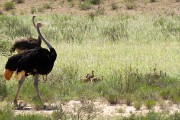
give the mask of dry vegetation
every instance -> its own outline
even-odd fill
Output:
[[[180,14],[180,2],[177,0],[40,0],[42,1],[36,0],[12,0],[15,4],[15,8],[11,10],[11,12],[23,14],[46,14],[55,13],[64,14],[79,15],[88,14],[93,12],[97,12],[99,9],[103,9],[104,13],[104,14],[111,15],[116,15],[120,13],[137,14],[170,14],[175,15]],[[0,0],[0,4],[2,10],[6,1],[6,0]],[[4,12],[7,13],[5,8]]]

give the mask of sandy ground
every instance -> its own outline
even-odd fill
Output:
[[[136,115],[145,115],[149,112],[152,111],[159,112],[163,112],[168,114],[172,114],[176,112],[180,112],[180,104],[173,104],[173,103],[169,101],[165,101],[161,106],[158,104],[150,110],[146,108],[143,104],[139,110],[136,110],[136,108],[132,106],[128,106],[124,104],[120,104],[112,105],[106,102],[102,101],[93,101],[95,102],[89,101],[84,102],[72,100],[70,102],[64,103],[59,102],[53,103],[50,104],[46,103],[47,106],[51,106],[51,108],[56,108],[56,109],[44,110],[38,110],[38,111],[34,109],[29,105],[28,104],[25,108],[25,110],[15,110],[15,115],[24,114],[39,114],[47,116],[51,115],[54,112],[52,111],[57,111],[57,107],[61,107],[65,113],[70,113],[76,115],[81,108],[92,108],[92,110],[91,112],[101,116],[107,117],[122,116],[127,117],[133,114]]]

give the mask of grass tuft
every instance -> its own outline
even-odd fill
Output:
[[[148,109],[152,109],[156,104],[156,101],[154,100],[148,100],[148,102],[147,100],[145,104]]]
[[[86,1],[85,2],[81,2],[79,5],[79,8],[82,10],[86,10],[91,9],[91,5],[90,2]]]
[[[15,6],[14,2],[5,2],[3,6],[4,10],[8,11],[15,8]]]

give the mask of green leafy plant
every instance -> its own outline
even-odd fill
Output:
[[[113,10],[117,10],[118,8],[117,3],[113,2],[112,4],[111,2],[111,9]]]
[[[152,109],[156,104],[156,101],[154,100],[149,100],[145,102],[145,104],[148,109]]]
[[[86,1],[85,2],[81,2],[79,5],[79,8],[82,10],[86,10],[91,9],[91,5],[90,2]]]
[[[96,5],[100,4],[102,1],[103,0],[88,0],[91,4]]]
[[[150,3],[156,2],[156,0],[150,0]]]
[[[59,110],[53,112],[51,116],[52,116],[53,120],[65,119],[66,117],[66,115],[62,108],[59,108]]]
[[[23,3],[24,3],[25,0],[11,0],[14,2],[18,4]]]
[[[37,13],[35,12],[37,11],[35,7],[31,7],[31,14]]]
[[[126,111],[122,108],[120,108],[116,111],[118,111],[118,113],[124,113]]]
[[[15,6],[14,2],[5,2],[3,6],[4,8],[4,10],[8,11],[15,8]]]
[[[51,9],[52,8],[50,3],[44,3],[43,8],[46,9]]]
[[[7,95],[7,91],[6,87],[5,82],[1,76],[0,78],[0,101],[2,101]]]
[[[37,10],[39,12],[44,12],[44,8],[42,7],[38,7]]]
[[[133,104],[133,106],[137,109],[135,110],[140,110],[140,109],[142,105],[142,103],[138,101]]]
[[[135,0],[125,0],[125,5],[127,9],[135,9],[136,7],[136,5]]]

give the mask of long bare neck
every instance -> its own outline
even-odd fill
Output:
[[[36,16],[33,16],[32,18],[32,22],[35,29],[37,30],[37,25],[36,27],[35,20]],[[40,47],[42,42],[42,41],[40,36],[38,34],[38,39],[37,39],[39,43]]]
[[[40,26],[37,25],[37,30],[38,34],[42,39],[46,45],[47,45],[49,49],[53,48],[49,43],[42,35],[40,31]]]
[[[37,16],[33,16],[32,18],[33,26],[37,29],[36,25],[35,24],[35,17]]]

